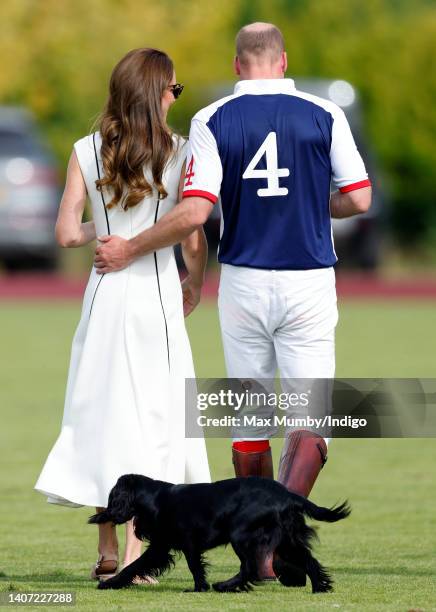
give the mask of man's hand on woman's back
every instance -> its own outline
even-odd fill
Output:
[[[125,268],[134,260],[129,241],[116,235],[98,236],[99,244],[95,251],[94,265],[98,274],[103,274],[121,270]]]

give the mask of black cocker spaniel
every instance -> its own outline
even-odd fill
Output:
[[[149,542],[149,546],[139,558],[114,577],[98,584],[98,589],[118,589],[131,585],[136,576],[159,576],[174,565],[174,551],[184,553],[194,580],[194,591],[206,591],[210,588],[206,578],[206,566],[203,553],[212,548],[230,543],[241,562],[240,571],[230,579],[212,584],[215,590],[221,592],[248,591],[258,580],[258,562],[266,553],[274,553],[273,569],[280,582],[286,586],[303,586],[306,574],[311,581],[313,593],[332,591],[332,581],[329,574],[311,554],[311,541],[315,535],[314,529],[306,525],[305,516],[320,521],[335,522],[348,516],[351,510],[346,502],[330,509],[319,507],[305,498],[290,492],[276,481],[259,477],[235,478],[208,484],[176,485],[137,475],[121,476],[109,495],[108,509],[89,518],[90,523],[107,523],[121,524],[133,518],[136,536]]]

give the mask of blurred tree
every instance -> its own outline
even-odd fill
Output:
[[[435,176],[436,152],[434,145],[436,130],[436,113],[432,111],[436,90],[436,76],[433,65],[436,48],[436,6],[434,0],[314,0],[217,0],[205,3],[195,0],[93,0],[14,0],[0,5],[1,30],[0,53],[4,60],[0,77],[0,102],[27,105],[35,112],[62,161],[66,161],[74,141],[89,130],[104,104],[110,72],[122,55],[132,48],[142,46],[157,46],[166,50],[175,61],[178,79],[187,85],[184,94],[171,113],[171,121],[184,132],[188,129],[189,118],[206,101],[200,93],[210,85],[233,79],[232,62],[235,34],[242,24],[255,20],[272,21],[282,29],[286,40],[291,76],[346,78],[359,89],[365,112],[367,130],[386,171],[394,199],[392,215],[397,235],[406,241],[433,240],[436,236]]]
[[[201,83],[212,68],[215,79],[230,78],[230,67],[222,61],[231,43],[231,36],[225,16],[230,14],[231,0],[221,0],[222,16],[216,15],[212,6],[194,2],[162,1],[158,3],[133,0],[76,0],[72,1],[44,0],[15,0],[12,4],[3,3],[0,8],[0,18],[4,27],[4,35],[0,41],[0,53],[9,59],[0,78],[0,98],[3,103],[27,105],[35,112],[63,161],[69,156],[73,141],[90,129],[104,103],[111,71],[116,62],[130,49],[143,46],[156,46],[164,49],[175,59],[177,70],[187,84],[187,95],[181,99],[182,112],[178,111],[178,123],[186,127],[195,102],[189,95],[189,84]]]

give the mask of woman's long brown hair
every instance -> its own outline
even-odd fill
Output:
[[[144,168],[150,168],[154,186],[162,199],[168,195],[162,181],[164,169],[174,152],[175,146],[171,132],[165,122],[162,113],[162,97],[173,77],[173,62],[164,52],[149,48],[131,50],[115,67],[111,75],[108,100],[99,121],[99,127],[102,139],[101,153],[104,173],[104,177],[96,181],[97,190],[102,191],[103,187],[110,188],[112,197],[106,208],[110,208],[120,203],[124,209],[135,206],[146,197],[152,194],[153,187],[147,180],[144,174]]]

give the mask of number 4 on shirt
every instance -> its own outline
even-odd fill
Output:
[[[243,179],[263,178],[267,180],[267,187],[258,189],[256,194],[260,197],[277,196],[284,196],[288,194],[288,189],[284,187],[279,187],[279,178],[289,176],[290,172],[289,168],[278,168],[277,136],[275,132],[270,132],[265,139],[248,165],[242,176]],[[263,155],[266,155],[266,169],[255,169]]]
[[[194,159],[193,155],[186,169],[185,180],[186,180],[185,187],[192,185],[193,183],[191,179],[195,174],[193,170]]]

